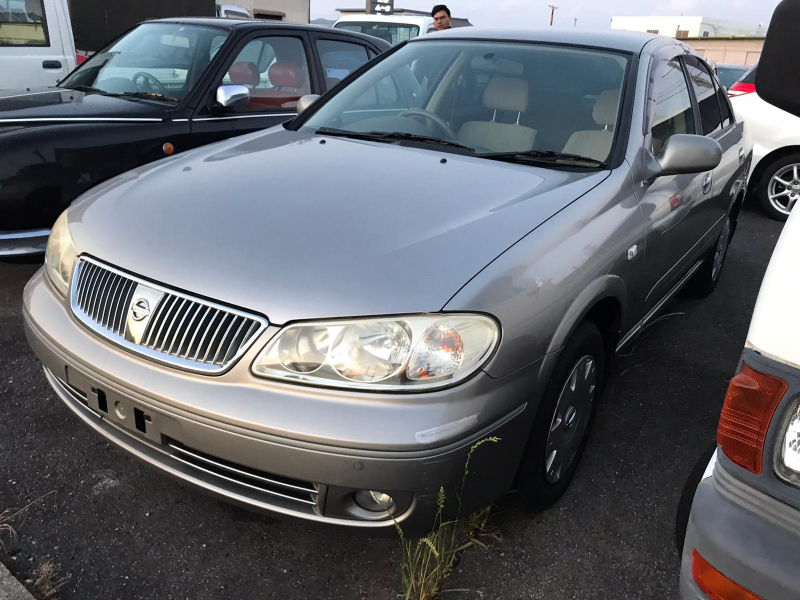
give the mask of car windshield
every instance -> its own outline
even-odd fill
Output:
[[[374,22],[359,21],[357,22],[340,22],[334,26],[337,28],[365,34],[382,39],[394,45],[409,40],[418,36],[420,32],[419,26],[411,24],[400,23]]]
[[[718,66],[717,70],[720,83],[726,88],[730,88],[746,74],[748,69],[746,67],[726,66]]]
[[[402,137],[404,142],[414,136],[443,141],[455,152],[458,145],[479,156],[509,159],[544,159],[584,157],[595,164],[607,161],[612,149],[619,120],[620,100],[629,62],[628,55],[614,52],[553,45],[468,41],[420,41],[409,44],[378,63],[344,88],[301,125],[302,130],[364,138],[366,133],[382,141]]]
[[[143,24],[93,56],[61,83],[62,87],[164,102],[178,102],[187,97],[204,73],[229,34],[227,30],[209,27],[164,23]]]

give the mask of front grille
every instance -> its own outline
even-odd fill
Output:
[[[317,506],[318,489],[314,484],[307,482],[270,474],[256,470],[205,454],[187,447],[171,439],[168,444],[173,451],[173,458],[207,474],[234,484],[271,496],[313,507]]]
[[[71,303],[74,314],[94,332],[136,353],[157,361],[193,371],[212,374],[224,371],[237,361],[268,324],[264,318],[180,293],[128,274],[89,258],[80,257],[72,282]]]

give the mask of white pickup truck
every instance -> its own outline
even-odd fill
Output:
[[[53,86],[76,67],[76,53],[67,0],[0,0],[0,89],[29,89],[37,87]]]

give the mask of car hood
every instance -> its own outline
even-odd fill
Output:
[[[22,119],[29,123],[41,119],[46,123],[56,119],[72,119],[89,118],[93,120],[107,118],[111,119],[128,118],[166,118],[167,110],[151,102],[126,99],[94,93],[87,93],[61,88],[52,87],[33,89],[29,91],[0,91],[0,123]]]
[[[77,250],[157,282],[263,314],[276,324],[302,319],[440,311],[456,292],[490,262],[547,219],[603,181],[609,172],[580,173],[541,169],[418,148],[316,136],[277,128],[208,146],[131,171],[90,191],[69,210],[69,225]]]

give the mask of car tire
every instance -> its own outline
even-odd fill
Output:
[[[602,387],[605,364],[605,350],[604,341],[598,328],[592,321],[582,321],[564,348],[550,378],[541,401],[522,460],[518,479],[521,498],[526,508],[539,511],[552,506],[566,491],[576,471],[587,442]]]
[[[719,281],[725,263],[734,226],[731,215],[727,215],[723,228],[715,244],[708,252],[700,268],[686,286],[686,293],[696,297],[706,297],[714,291]]]
[[[768,166],[760,179],[759,186],[759,199],[763,209],[770,218],[779,221],[786,221],[793,206],[800,197],[800,154],[796,153],[780,158]],[[776,196],[786,192],[790,194],[785,196]],[[785,185],[780,182],[784,182],[791,185]]]
[[[679,501],[676,514],[675,535],[676,546],[679,553],[682,553],[689,522],[691,509],[696,491],[701,481],[710,460],[717,447],[716,441],[703,452],[703,453],[687,479]]]

